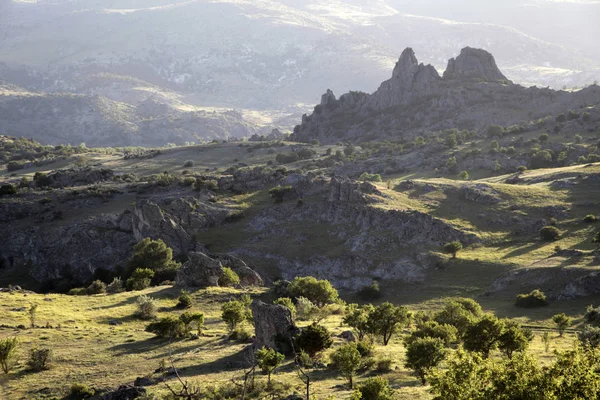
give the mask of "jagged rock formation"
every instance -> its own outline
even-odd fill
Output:
[[[219,254],[212,257],[200,252],[193,252],[188,254],[188,259],[177,272],[176,279],[176,285],[186,288],[203,288],[213,286],[219,286],[219,280],[223,273],[223,267],[225,266],[230,268],[239,275],[241,286],[260,286],[263,282],[262,278],[253,270],[247,266],[245,262],[236,257],[224,254]]]
[[[592,104],[600,104],[600,87],[593,85],[577,92],[556,91],[551,89],[527,88],[514,84],[506,78],[498,68],[493,56],[486,51],[467,47],[463,49],[458,57],[449,60],[447,69],[441,78],[432,65],[420,64],[411,48],[404,50],[393,71],[390,79],[382,83],[375,93],[350,92],[337,99],[331,90],[327,91],[311,115],[303,115],[301,124],[295,127],[290,139],[297,141],[309,142],[316,139],[323,143],[336,143],[340,141],[362,142],[370,140],[400,138],[410,141],[420,134],[452,128],[475,130],[482,130],[491,125],[511,126],[566,112],[572,109],[580,110]],[[582,130],[581,123],[574,126],[567,124],[562,127],[563,131]],[[530,112],[524,117],[521,109],[526,109]]]
[[[289,355],[293,354],[293,347],[292,343],[299,330],[295,325],[290,311],[287,307],[280,305],[267,304],[261,301],[254,301],[251,307],[255,329],[255,336],[254,345],[255,349],[261,349],[263,346],[269,348],[274,349],[284,354]]]

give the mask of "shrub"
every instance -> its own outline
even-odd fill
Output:
[[[360,299],[364,301],[373,301],[381,298],[382,295],[378,281],[374,281],[371,285],[365,286],[359,290],[357,294]]]
[[[25,164],[21,162],[13,161],[12,161],[7,164],[7,171],[9,172],[13,172],[24,168]]]
[[[296,339],[296,346],[298,350],[306,351],[312,358],[318,353],[326,349],[330,348],[333,343],[331,336],[328,330],[324,327],[315,323],[314,323],[303,329]]]
[[[370,340],[364,339],[366,340],[361,340],[357,342],[356,343],[357,349],[363,358],[370,357],[374,355],[375,347],[374,343]]]
[[[389,380],[385,378],[377,376],[366,379],[355,391],[351,398],[353,399],[368,400],[394,400],[394,392],[389,383]]]
[[[514,352],[525,352],[530,343],[533,339],[534,335],[530,329],[521,327],[518,323],[508,319],[504,320],[504,330],[498,340],[498,349],[510,359],[512,359]]]
[[[328,280],[318,280],[314,277],[308,276],[310,277],[296,277],[289,286],[288,290],[293,297],[305,297],[318,306],[321,307],[327,304],[336,302],[340,299],[337,291]]]
[[[112,282],[108,285],[107,284],[106,291],[107,293],[112,294],[120,293],[124,291],[124,286],[121,278],[119,277],[115,277]]]
[[[382,178],[380,174],[372,174],[365,172],[364,172],[359,176],[358,180],[360,181],[367,182],[383,182]]]
[[[585,314],[584,315],[584,319],[586,323],[594,325],[600,325],[600,307],[595,308],[591,305],[589,305],[586,310]]]
[[[83,296],[88,294],[87,288],[73,288],[69,290],[67,294],[73,296]]]
[[[39,172],[35,172],[33,179],[37,187],[41,188],[50,186],[52,184],[52,180],[47,174]]]
[[[96,280],[89,285],[87,289],[87,294],[91,295],[98,294],[106,293],[107,287],[105,283],[99,280]]]
[[[31,349],[29,358],[28,363],[30,370],[37,372],[42,371],[48,369],[48,363],[51,357],[51,349],[46,348],[39,349],[35,348]]]
[[[137,308],[136,316],[142,319],[146,320],[153,319],[156,315],[157,312],[156,301],[152,298],[143,294],[136,299]]]
[[[597,221],[597,217],[593,214],[588,214],[583,218],[583,222],[589,223],[593,223]]]
[[[166,275],[173,275],[181,265],[172,259],[173,254],[172,249],[167,246],[162,240],[152,240],[149,238],[145,238],[133,247],[133,254],[128,263],[129,272],[138,269],[148,269],[154,272],[150,279],[156,274],[157,279],[165,280]]]
[[[454,241],[448,243],[444,245],[444,251],[447,253],[452,254],[452,258],[456,258],[458,252],[463,248],[462,244],[458,241]]]
[[[142,290],[147,288],[150,286],[152,277],[156,274],[154,271],[148,268],[138,268],[134,270],[131,276],[127,281],[127,286],[132,290]]]
[[[584,344],[591,347],[596,348],[600,346],[600,327],[595,326],[585,325],[582,330],[578,334],[578,339]]]
[[[527,171],[527,167],[525,166],[519,166],[517,169],[517,171],[522,173],[523,172]]]
[[[346,315],[344,316],[343,323],[351,327],[355,330],[360,341],[364,338],[366,334],[369,329],[368,320],[370,314],[375,308],[370,304],[359,307],[358,304],[351,304],[346,307]]]
[[[291,313],[293,318],[295,318],[297,312],[296,307],[291,299],[292,298],[282,297],[274,301],[274,304],[276,304],[284,306],[289,309]]]
[[[296,315],[299,320],[309,320],[313,316],[317,309],[317,308],[310,300],[305,297],[300,296],[296,300],[296,308],[297,312]]]
[[[497,347],[501,336],[504,331],[505,325],[503,321],[491,315],[485,315],[479,320],[472,324],[467,330],[464,336],[464,346],[466,350],[480,352],[484,358],[488,358],[490,351]]]
[[[230,333],[228,339],[232,341],[237,341],[241,343],[246,343],[250,342],[252,337],[251,333],[247,330],[241,327],[237,327],[232,331]]]
[[[547,241],[553,241],[558,240],[560,236],[560,232],[559,231],[556,227],[552,226],[544,226],[540,231],[540,236],[542,240]]]
[[[76,383],[71,386],[70,391],[70,398],[77,400],[89,398],[94,396],[95,394],[95,390],[87,385],[79,383]]]
[[[8,338],[0,339],[0,367],[5,374],[8,374],[10,370],[14,367],[16,359],[16,354],[18,346],[18,341],[16,337]]]
[[[296,356],[296,357],[295,361],[302,367],[310,368],[314,365],[313,364],[311,357],[305,351],[301,350],[300,351]]]
[[[7,195],[13,195],[17,193],[17,190],[15,186],[11,184],[5,184],[1,186],[0,187],[0,196]]]
[[[444,308],[435,314],[434,319],[439,325],[447,324],[455,327],[458,331],[458,336],[462,337],[466,332],[469,327],[478,316],[473,311],[468,309],[466,305],[455,300],[451,300],[446,303]]]
[[[183,165],[183,167],[187,168],[194,167],[195,163],[193,160],[186,160]]]
[[[533,308],[547,306],[548,302],[546,297],[544,293],[537,288],[528,294],[519,294],[516,299],[515,306],[522,308]]]
[[[182,309],[190,308],[191,307],[193,302],[192,298],[188,292],[184,290],[181,290],[180,295],[178,298],[178,302],[176,306],[177,308]]]
[[[376,371],[380,373],[384,373],[389,372],[392,370],[391,366],[392,368],[393,361],[389,358],[385,358],[377,361],[376,367]]]
[[[361,355],[357,349],[355,343],[346,343],[338,348],[332,355],[331,359],[335,368],[339,370],[342,376],[347,379],[351,390],[353,387],[353,379],[361,365],[362,358]]]
[[[222,273],[218,281],[219,286],[226,287],[232,287],[236,286],[240,284],[240,278],[237,273],[228,267],[222,267]]]
[[[186,335],[185,325],[181,319],[172,316],[168,316],[160,319],[159,321],[153,322],[148,325],[144,331],[152,333],[160,337],[169,338],[178,338],[185,337]]]
[[[285,194],[290,193],[293,191],[293,190],[292,186],[287,186],[283,187],[279,186],[269,190],[269,194],[271,198],[273,198],[275,203],[282,203],[284,199]]]
[[[469,180],[469,176],[468,171],[464,170],[458,174],[458,179],[463,180]]]
[[[416,331],[414,331],[404,339],[405,343],[408,344],[417,339],[428,337],[441,339],[446,347],[447,347],[458,340],[458,329],[454,326],[447,324],[440,324],[434,321],[427,321],[420,326]]]

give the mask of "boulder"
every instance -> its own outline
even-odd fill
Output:
[[[493,189],[486,185],[482,185],[478,184],[473,186],[464,186],[459,189],[459,195],[461,199],[479,204],[494,204],[500,202],[501,200],[498,193]]]
[[[352,331],[348,330],[343,332],[338,336],[343,339],[344,339],[349,342],[354,342],[356,341],[356,337]]]
[[[116,390],[108,393],[102,396],[101,400],[133,400],[146,395],[147,391],[144,387],[140,387],[127,385],[123,385]]]
[[[205,254],[200,252],[193,252],[188,254],[188,261],[184,263],[177,273],[176,278],[176,285],[186,288],[203,288],[213,286],[218,286],[218,282],[219,278],[222,274],[222,265],[220,261],[211,258]]]
[[[210,256],[215,260],[221,262],[222,266],[231,268],[235,272],[239,275],[240,279],[240,284],[243,286],[262,286],[264,282],[260,275],[255,271],[249,267],[244,261],[238,258],[228,254],[214,254]]]
[[[256,350],[264,347],[271,348],[288,355],[293,354],[293,339],[299,333],[299,329],[295,326],[291,312],[287,307],[280,305],[267,304],[261,301],[255,301],[251,306],[255,329],[255,340],[254,345]]]

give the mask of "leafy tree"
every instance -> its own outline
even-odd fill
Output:
[[[240,284],[240,278],[237,273],[228,267],[222,267],[222,273],[218,280],[219,286],[226,287],[232,287],[236,286]]]
[[[371,174],[367,172],[363,172],[359,177],[358,180],[364,182],[383,182],[382,178],[380,174]]]
[[[165,244],[163,240],[153,240],[149,238],[145,238],[133,247],[133,254],[128,263],[128,267],[131,272],[137,269],[149,269],[156,273],[156,280],[173,280],[176,272],[181,265],[173,260],[173,250]]]
[[[559,336],[562,337],[564,333],[564,332],[571,324],[571,318],[569,317],[564,313],[553,315],[552,320],[556,325],[559,332]]]
[[[372,301],[381,298],[383,294],[382,294],[379,283],[377,281],[373,281],[371,285],[365,286],[363,287],[357,292],[357,296],[361,299],[365,301]]]
[[[548,150],[542,150],[538,151],[532,155],[530,164],[532,168],[536,169],[537,168],[544,168],[552,166],[552,153]]]
[[[281,365],[284,360],[284,355],[272,349],[268,349],[264,347],[256,352],[256,358],[259,367],[264,373],[268,374],[268,387],[272,386],[271,385],[271,375],[275,370],[275,369]]]
[[[447,324],[457,328],[459,338],[462,338],[466,332],[468,328],[478,316],[459,302],[455,300],[449,300],[446,304],[444,308],[434,315],[434,320],[440,324]]]
[[[491,315],[484,315],[481,319],[469,327],[465,333],[464,340],[464,346],[466,350],[480,352],[484,358],[488,358],[490,351],[497,347],[505,327],[504,322]]]
[[[445,145],[449,148],[455,148],[457,145],[457,139],[455,134],[451,134],[445,137]]]
[[[543,133],[539,135],[538,139],[540,142],[541,143],[545,143],[548,141],[549,135],[547,133]]]
[[[501,352],[509,358],[513,358],[513,353],[518,352],[525,352],[533,338],[533,334],[530,329],[523,328],[517,323],[508,319],[503,321],[505,325],[504,330],[500,336],[498,342],[498,346]]]
[[[382,337],[384,345],[387,345],[392,336],[400,328],[406,326],[410,321],[411,315],[406,307],[396,306],[389,302],[386,302],[376,307],[369,315],[368,320],[368,332]]]
[[[346,343],[338,348],[331,356],[334,365],[347,380],[351,390],[353,387],[353,379],[361,365],[362,359],[360,352],[359,352],[355,343]]]
[[[312,358],[318,353],[326,349],[330,348],[333,343],[330,332],[323,326],[314,323],[303,329],[296,339],[296,346],[298,350],[305,351]]]
[[[430,338],[439,338],[444,344],[447,347],[458,340],[458,331],[456,327],[448,324],[440,324],[434,321],[428,321],[421,325],[417,330],[413,331],[410,335],[406,336],[404,340],[407,345],[411,343],[417,339],[429,337]]]
[[[356,331],[359,341],[362,341],[369,329],[369,315],[373,312],[374,308],[372,305],[368,304],[369,305],[360,306],[357,304],[350,304],[346,307],[346,311],[343,323],[351,327]]]
[[[493,150],[498,150],[500,148],[499,144],[497,140],[493,140],[490,145],[490,148]]]
[[[547,353],[549,351],[551,339],[549,332],[545,331],[547,332],[544,332],[541,339],[544,345],[545,351]]]
[[[317,306],[321,307],[327,304],[334,303],[339,300],[339,295],[336,289],[332,286],[330,282],[326,280],[318,280],[314,277],[310,276],[308,277],[296,277],[289,286],[288,290],[293,297],[304,297],[308,299]]]
[[[355,389],[352,399],[369,400],[394,400],[394,391],[390,385],[389,380],[380,376],[376,376],[367,379]]]
[[[406,360],[405,367],[412,369],[421,381],[424,386],[426,382],[426,376],[430,370],[438,365],[446,356],[446,350],[444,346],[444,342],[438,338],[424,337],[426,338],[418,338],[410,342],[406,349]]]
[[[462,297],[457,297],[452,299],[452,301],[457,303],[461,305],[461,306],[475,317],[480,317],[483,315],[483,311],[481,305],[476,301],[470,298]]]
[[[446,363],[448,369],[435,371],[429,378],[431,386],[431,392],[435,395],[434,400],[483,400],[487,399],[485,394],[489,389],[492,376],[492,372],[485,361],[478,353],[472,353],[459,349],[454,354]]]
[[[148,288],[150,285],[152,277],[154,277],[155,273],[153,270],[146,268],[136,268],[133,272],[131,276],[127,281],[127,286],[132,290],[142,290]]]
[[[458,241],[454,241],[448,243],[444,245],[444,251],[447,253],[452,254],[452,258],[456,258],[457,257],[457,253],[463,248],[462,244]]]
[[[15,186],[11,184],[5,184],[1,186],[0,187],[0,196],[7,195],[13,195],[17,193],[17,190]]]
[[[8,338],[0,339],[0,367],[5,374],[8,374],[15,364],[17,348],[18,348],[18,341],[16,337]]]
[[[200,313],[183,312],[178,318],[183,322],[185,333],[186,331],[186,336],[189,335],[194,325],[199,335],[204,327],[204,314],[199,312]]]
[[[36,172],[34,175],[33,179],[37,187],[41,188],[46,187],[52,185],[52,178],[51,178],[45,173],[40,172]]]
[[[453,157],[449,157],[446,163],[446,168],[452,173],[456,173],[457,169],[457,161],[455,156],[451,156]]]
[[[295,318],[297,312],[296,307],[293,302],[291,298],[285,297],[281,297],[274,301],[274,304],[282,305],[289,309],[291,313],[293,318]]]
[[[575,346],[574,350],[570,350],[557,354],[556,360],[546,373],[550,379],[551,389],[554,393],[557,399],[563,400],[572,399],[595,399],[600,391],[600,376],[597,369],[598,351],[594,348],[585,348],[582,346]]]
[[[547,241],[553,241],[557,240],[560,236],[560,232],[556,227],[552,226],[544,226],[540,231],[540,235],[542,240]]]
[[[581,343],[588,347],[595,348],[600,347],[600,327],[585,325],[582,330],[578,334],[578,338]]]
[[[222,305],[222,312],[221,317],[227,324],[231,333],[234,331],[240,323],[247,319],[247,307],[243,302],[232,300]]]
[[[107,287],[105,283],[99,280],[95,280],[89,285],[87,289],[87,293],[90,295],[106,293],[106,291]]]

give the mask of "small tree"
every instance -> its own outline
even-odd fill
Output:
[[[434,320],[440,324],[447,324],[453,326],[457,329],[459,338],[462,338],[475,319],[479,316],[480,311],[468,309],[465,304],[463,304],[455,300],[451,300],[446,303],[445,307],[434,315]]]
[[[469,180],[469,175],[468,171],[464,170],[458,174],[458,179],[463,180]]]
[[[505,327],[504,322],[491,315],[486,315],[469,327],[466,332],[464,338],[464,346],[466,350],[478,352],[482,354],[483,358],[488,358],[490,351],[497,347]]]
[[[564,332],[571,324],[571,318],[569,317],[564,313],[553,315],[552,320],[556,325],[559,332],[559,336],[562,337],[564,333]]]
[[[361,365],[362,358],[360,352],[359,352],[355,343],[346,343],[338,348],[333,354],[331,358],[335,366],[340,372],[343,377],[347,379],[351,390],[353,387],[353,379]]]
[[[127,281],[127,286],[132,290],[138,291],[139,290],[143,290],[149,287],[151,283],[151,279],[154,277],[155,273],[154,271],[148,268],[138,268],[134,270],[131,276]]]
[[[398,329],[407,325],[410,321],[411,315],[407,308],[400,306],[398,307],[389,302],[385,302],[377,307],[369,314],[368,321],[368,332],[382,337],[384,345],[387,345],[392,336]]]
[[[457,241],[453,241],[448,243],[444,245],[444,251],[447,253],[452,254],[452,258],[456,258],[458,253],[463,247],[461,243]]]
[[[296,314],[299,320],[307,320],[311,319],[318,309],[310,300],[305,297],[300,296],[296,300]]]
[[[356,331],[359,341],[362,341],[369,329],[369,317],[370,313],[374,311],[374,307],[370,304],[362,306],[358,306],[358,304],[349,304],[346,308],[346,314],[343,320],[343,323],[351,327]]]
[[[417,339],[429,337],[432,338],[437,338],[441,339],[446,347],[458,341],[458,329],[452,325],[446,324],[440,324],[434,321],[427,321],[409,335],[404,338],[405,345],[408,345]]]
[[[550,347],[551,339],[550,333],[546,331],[546,332],[543,333],[541,339],[544,345],[545,351],[547,354],[548,352]]]
[[[445,358],[446,352],[443,341],[438,338],[431,338],[428,337],[415,339],[407,346],[405,367],[412,369],[421,381],[424,386],[426,382],[426,376],[429,371],[436,366]]]
[[[318,353],[326,349],[330,348],[333,343],[330,332],[323,326],[314,323],[303,329],[296,339],[296,346],[298,350],[304,351],[312,358]]]
[[[546,296],[540,289],[536,289],[527,294],[519,294],[516,299],[515,306],[522,308],[533,308],[546,306],[549,304],[547,300]]]
[[[30,323],[31,328],[35,328],[36,324],[37,313],[38,305],[36,304],[30,304],[30,308],[29,308],[28,312]]]
[[[549,135],[546,133],[541,133],[543,134],[539,135],[538,139],[540,142],[541,143],[546,143],[548,141]]]
[[[115,277],[112,282],[108,285],[107,284],[106,291],[107,293],[112,294],[120,293],[124,291],[124,287],[122,279],[119,277]]]
[[[128,263],[129,272],[138,269],[149,269],[153,271],[157,274],[156,279],[163,279],[161,280],[173,279],[176,272],[181,265],[173,260],[173,252],[171,248],[166,245],[164,241],[160,240],[153,240],[149,238],[145,238],[133,247],[133,255]]]
[[[15,364],[17,348],[18,348],[18,341],[16,337],[8,338],[0,339],[0,367],[5,374],[8,374]]]
[[[274,304],[281,305],[289,309],[291,313],[293,318],[295,318],[297,310],[291,298],[286,297],[282,297],[277,299],[274,301]]]
[[[185,312],[180,315],[179,319],[183,322],[186,335],[189,335],[191,331],[193,325],[196,329],[199,336],[204,326],[204,313],[195,313]]]
[[[145,331],[153,333],[159,337],[168,338],[172,339],[177,338],[185,337],[187,333],[186,334],[185,326],[182,320],[173,316],[169,316],[160,319],[160,320],[151,323],[146,327]]]
[[[560,232],[556,227],[552,226],[544,226],[540,231],[540,236],[543,241],[553,241],[558,240],[560,236]]]
[[[247,308],[243,302],[233,300],[223,304],[221,317],[227,324],[230,332],[233,332],[237,327],[237,326],[245,320],[247,316]]]
[[[87,291],[88,294],[91,295],[106,293],[107,287],[105,283],[99,280],[95,280],[88,286]]]
[[[256,358],[259,367],[262,371],[268,375],[268,387],[271,387],[271,375],[275,370],[275,369],[281,365],[284,360],[284,355],[272,349],[268,349],[264,347],[256,352]]]
[[[236,286],[240,284],[240,278],[237,273],[228,267],[222,267],[222,273],[218,281],[219,286],[226,287],[232,287]]]
[[[294,297],[305,297],[319,307],[321,307],[327,304],[334,303],[339,300],[339,295],[337,290],[333,287],[329,281],[325,280],[318,280],[314,277],[310,276],[308,277],[296,277],[290,284],[288,289],[290,294]]]
[[[524,352],[527,348],[533,339],[533,334],[530,329],[523,328],[516,322],[509,320],[504,321],[505,326],[504,330],[500,336],[498,342],[498,346],[501,352],[507,356],[507,357],[512,359],[514,352]]]

